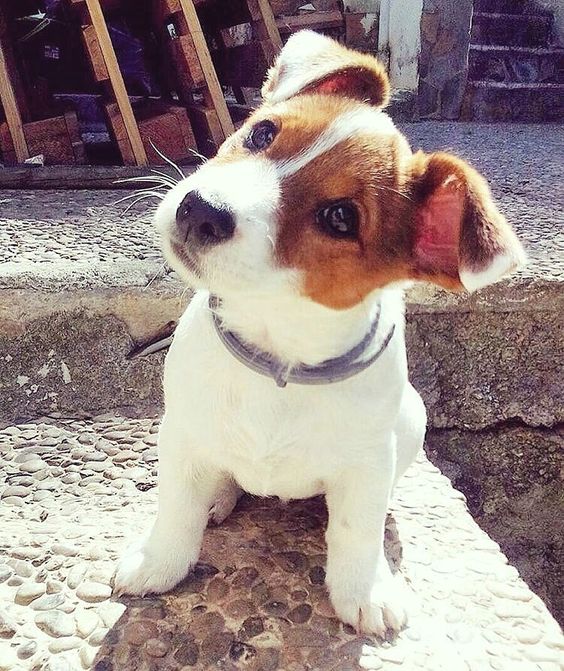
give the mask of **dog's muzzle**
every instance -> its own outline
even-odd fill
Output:
[[[185,243],[194,243],[200,246],[214,245],[225,241],[233,237],[235,229],[235,223],[233,215],[228,209],[215,206],[206,200],[198,193],[194,191],[187,194],[180,204],[176,213],[176,232],[179,239]]]

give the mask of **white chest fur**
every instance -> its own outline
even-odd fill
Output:
[[[166,362],[165,375],[165,396],[168,422],[175,425],[183,443],[176,446],[180,462],[184,451],[229,473],[248,492],[260,495],[276,495],[282,498],[304,498],[324,491],[323,481],[345,465],[377,458],[379,441],[387,441],[395,423],[403,389],[407,381],[402,328],[398,328],[388,349],[372,367],[347,381],[333,384],[309,386],[291,384],[280,390],[273,381],[250,370],[232,356],[220,341],[213,327],[207,305],[207,294],[201,293],[196,296],[182,318]]]

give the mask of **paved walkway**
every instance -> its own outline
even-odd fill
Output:
[[[116,558],[129,539],[147,526],[155,510],[156,421],[101,417],[95,421],[51,420],[0,429],[0,491],[2,519],[0,530],[0,671],[72,671],[84,668],[99,671],[187,671],[191,669],[240,669],[278,671],[384,669],[414,671],[560,671],[564,666],[564,638],[540,599],[532,593],[500,551],[468,514],[462,495],[423,457],[400,482],[387,525],[386,545],[390,562],[403,573],[413,593],[411,625],[394,641],[384,642],[358,635],[335,619],[323,584],[325,508],[320,499],[282,505],[280,501],[246,498],[221,527],[207,529],[201,562],[193,574],[169,596],[140,599],[112,599],[110,585]]]

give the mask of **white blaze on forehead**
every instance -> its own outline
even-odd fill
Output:
[[[310,146],[305,148],[293,157],[275,162],[275,169],[279,178],[283,179],[296,173],[312,161],[334,148],[342,142],[359,135],[393,135],[397,133],[395,126],[389,116],[378,110],[368,107],[362,107],[343,114],[336,118],[316,139]]]
[[[270,203],[274,206],[278,204],[279,194],[279,181],[271,163],[264,160],[257,160],[254,156],[229,162],[217,163],[211,161],[198,170],[193,179],[192,186],[207,201],[217,206],[227,205],[235,210],[246,208],[250,202],[260,201],[265,204]]]

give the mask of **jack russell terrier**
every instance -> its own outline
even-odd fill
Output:
[[[359,631],[384,635],[387,628],[397,631],[406,623],[406,595],[400,578],[391,574],[383,549],[385,519],[393,488],[423,445],[427,416],[421,399],[407,379],[402,289],[409,280],[429,281],[449,290],[475,290],[495,281],[524,262],[524,250],[494,203],[485,180],[465,162],[447,153],[413,154],[406,140],[382,110],[389,98],[389,83],[383,66],[370,56],[351,51],[327,37],[306,30],[290,37],[263,86],[264,103],[220,149],[218,155],[171,189],[157,209],[156,222],[167,259],[185,281],[198,290],[179,323],[164,368],[165,412],[159,434],[160,471],[157,516],[151,531],[120,560],[115,577],[115,592],[143,595],[168,591],[186,576],[197,561],[208,519],[218,524],[233,510],[240,492],[291,499],[325,495],[328,509],[326,582],[336,615]]]

